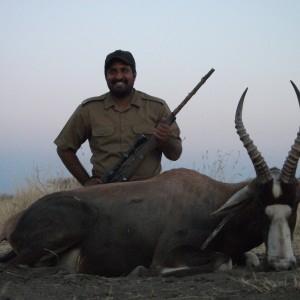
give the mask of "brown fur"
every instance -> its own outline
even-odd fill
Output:
[[[102,276],[120,276],[129,274],[132,270],[141,265],[153,270],[168,268],[189,267],[188,273],[213,271],[228,263],[231,257],[234,261],[241,261],[241,257],[244,253],[261,244],[267,236],[268,224],[264,217],[261,198],[268,194],[268,205],[272,199],[269,193],[269,185],[261,187],[254,182],[243,182],[230,184],[217,181],[195,171],[186,169],[175,169],[163,173],[151,179],[143,181],[100,185],[47,195],[35,202],[23,215],[14,229],[13,221],[7,228],[13,229],[11,233],[6,232],[13,248],[18,255],[9,265],[24,264],[34,266],[53,252],[61,263],[60,256],[66,258],[72,249],[79,249],[79,255],[67,260],[78,273],[96,274]],[[210,215],[233,195],[247,185],[253,189],[251,198],[247,199],[245,208],[235,215],[209,245],[206,250],[201,249],[202,245],[222,220],[224,215]],[[295,209],[291,218],[295,218]],[[178,270],[178,274],[182,274],[183,270]],[[174,275],[173,270],[168,273]]]

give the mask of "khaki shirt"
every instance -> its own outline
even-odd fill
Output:
[[[109,171],[121,158],[121,154],[127,152],[133,145],[135,136],[139,134],[149,135],[153,134],[156,124],[164,117],[170,115],[170,110],[164,100],[149,95],[135,90],[129,106],[124,109],[116,105],[109,92],[100,96],[87,99],[77,108],[64,127],[54,142],[60,149],[65,150],[70,149],[77,151],[84,142],[88,140],[92,154],[91,161],[93,168],[93,175],[100,177]],[[161,172],[161,159],[162,153],[157,147],[147,155],[130,180],[141,180],[149,178]],[[172,138],[181,144],[180,131],[175,121],[172,126]]]

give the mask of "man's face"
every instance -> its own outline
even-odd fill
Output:
[[[125,62],[119,61],[113,61],[110,65],[107,71],[106,75],[106,79],[108,87],[110,91],[115,97],[120,98],[128,96],[131,92],[133,88],[134,82],[136,77],[136,73],[133,73],[131,66],[124,63]]]

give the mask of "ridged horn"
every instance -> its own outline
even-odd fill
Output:
[[[250,138],[243,124],[242,118],[242,114],[244,99],[247,92],[248,88],[246,88],[239,101],[236,112],[235,119],[235,127],[240,139],[243,143],[254,166],[256,173],[257,177],[261,183],[265,183],[273,179],[269,169],[265,161],[265,160],[261,154],[257,149],[253,142]]]
[[[285,183],[289,183],[293,181],[294,180],[297,167],[298,161],[300,157],[300,127],[299,129],[296,139],[293,145],[292,146],[287,158],[286,159],[280,175],[281,180]],[[291,81],[290,81],[294,89],[298,99],[299,107],[300,105],[300,93],[296,85]]]

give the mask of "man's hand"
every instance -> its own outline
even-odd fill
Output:
[[[156,126],[154,133],[155,138],[159,141],[157,142],[163,143],[167,141],[171,136],[171,126],[162,122],[166,121],[165,120],[165,118],[162,118],[160,123]]]
[[[156,127],[154,133],[154,135],[158,142],[158,147],[160,147],[161,151],[164,153],[165,157],[171,160],[177,160],[180,156],[182,152],[182,148],[181,143],[176,142],[172,137],[171,134],[172,134],[171,125],[170,125],[163,123],[166,120],[163,117]]]

